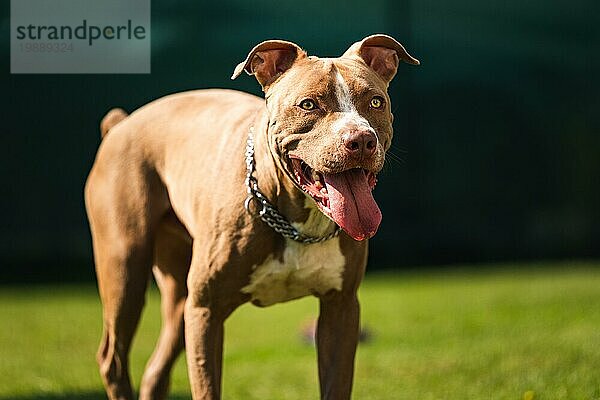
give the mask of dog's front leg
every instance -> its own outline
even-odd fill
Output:
[[[194,304],[193,296],[189,296],[186,303],[185,314],[185,338],[188,373],[192,391],[192,399],[197,400],[220,400],[223,340],[223,326],[224,318],[217,315],[209,308]]]
[[[359,303],[355,292],[349,293],[332,292],[320,299],[320,313],[318,322],[316,342],[317,341],[319,378],[321,391],[321,399],[328,400],[349,400],[351,395],[354,366],[354,360],[359,334]]]
[[[205,248],[195,242],[192,255],[192,259],[187,281],[188,289],[188,296],[186,300],[184,313],[186,354],[188,367],[188,373],[193,400],[219,400],[221,393],[221,380],[224,322],[229,314],[220,304],[218,295],[226,295],[213,286],[215,281],[213,273],[221,268],[210,269],[206,267],[208,263]]]

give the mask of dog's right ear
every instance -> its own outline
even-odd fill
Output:
[[[246,60],[237,65],[231,79],[235,79],[244,71],[250,75],[254,75],[264,90],[282,74],[291,67],[296,60],[307,56],[306,52],[297,45],[291,42],[279,40],[269,40],[261,43],[254,47],[247,56]]]

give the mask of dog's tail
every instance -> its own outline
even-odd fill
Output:
[[[120,122],[125,119],[129,115],[123,109],[119,108],[112,109],[105,115],[100,124],[101,137],[104,138],[111,129]]]

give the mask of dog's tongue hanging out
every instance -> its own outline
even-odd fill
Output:
[[[336,174],[323,174],[329,198],[329,207],[331,211],[331,218],[347,233],[354,239],[358,241],[364,240],[371,237],[376,233],[382,218],[381,212],[372,195],[372,188],[364,171],[359,169],[352,169],[350,170]]]

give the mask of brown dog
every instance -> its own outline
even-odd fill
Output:
[[[102,122],[103,140],[87,182],[85,196],[93,240],[97,276],[103,307],[104,332],[97,358],[109,399],[133,399],[128,369],[128,353],[144,302],[146,288],[152,270],[161,292],[163,325],[158,344],[143,376],[140,392],[141,399],[165,399],[171,367],[185,344],[193,399],[220,399],[223,322],[238,306],[248,301],[262,307],[312,294],[321,300],[317,334],[319,376],[322,399],[350,399],[359,321],[359,307],[356,292],[365,270],[368,238],[375,234],[382,216],[371,194],[392,138],[392,117],[387,88],[401,61],[418,64],[397,41],[386,35],[374,35],[354,44],[340,58],[326,59],[309,56],[294,43],[271,39],[256,46],[236,69],[232,79],[243,71],[255,76],[265,92],[265,100],[232,90],[201,90],[173,95],[153,102],[127,116],[122,110],[112,110]]]

